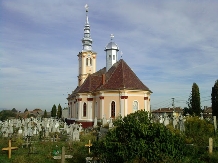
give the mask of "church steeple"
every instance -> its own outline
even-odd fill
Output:
[[[92,50],[92,40],[90,34],[90,27],[88,17],[88,8],[89,8],[87,4],[85,5],[86,13],[86,20],[84,30],[84,36],[82,40],[83,48],[84,51],[87,51]]]
[[[81,86],[89,74],[95,73],[96,71],[96,61],[97,53],[92,50],[92,40],[90,34],[90,27],[88,17],[88,6],[86,3],[85,7],[86,11],[86,20],[84,30],[84,36],[82,40],[83,48],[81,52],[77,55],[79,59],[79,67],[78,82],[78,86]]]

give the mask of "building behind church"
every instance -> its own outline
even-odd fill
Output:
[[[81,52],[77,55],[79,63],[78,85],[72,93],[68,95],[67,99],[68,101],[68,122],[71,123],[75,122],[78,123],[82,123],[84,127],[89,127],[93,125],[95,117],[98,119],[102,119],[103,117],[107,119],[112,118],[116,118],[118,115],[123,117],[138,110],[150,111],[150,96],[152,92],[147,86],[143,84],[140,80],[123,59],[118,60],[118,54],[119,48],[115,42],[113,42],[113,36],[111,36],[111,40],[105,48],[104,50],[106,54],[106,63],[105,67],[97,71],[96,72],[97,57],[97,53],[92,50],[92,40],[90,34],[90,26],[88,18],[88,8],[86,8],[86,20],[84,30],[84,36],[82,40],[83,47]]]

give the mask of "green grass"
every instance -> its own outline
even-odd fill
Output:
[[[96,138],[93,135],[89,134],[84,135],[82,134],[79,142],[72,142],[71,147],[72,145],[72,149],[69,149],[69,142],[64,140],[63,141],[55,142],[49,141],[45,142],[41,141],[35,141],[33,147],[34,145],[34,154],[29,154],[29,148],[22,148],[21,144],[22,144],[20,139],[14,138],[12,140],[12,147],[20,147],[16,150],[12,150],[12,152],[11,159],[8,158],[8,151],[0,151],[0,163],[52,163],[60,163],[60,160],[54,160],[53,157],[53,152],[54,150],[58,150],[61,152],[62,147],[65,146],[65,154],[68,155],[73,155],[73,158],[65,160],[65,163],[72,163],[76,162],[80,163],[81,162],[85,162],[85,157],[89,156],[87,147],[85,147],[85,144],[87,144],[89,139],[92,141]],[[0,147],[1,149],[7,147],[8,147],[8,138],[0,138]]]

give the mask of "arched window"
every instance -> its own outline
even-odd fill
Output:
[[[83,105],[83,117],[86,117],[87,107],[85,102]]]
[[[90,66],[92,66],[92,59],[90,57]]]
[[[138,109],[138,102],[137,101],[133,101],[133,112],[136,112]]]
[[[115,116],[115,102],[113,100],[111,103],[111,117],[114,118]]]
[[[86,58],[86,66],[88,66],[88,58]]]

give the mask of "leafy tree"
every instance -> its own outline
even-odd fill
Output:
[[[56,115],[57,109],[55,104],[54,104],[51,111],[51,117],[56,117]]]
[[[122,117],[114,122],[115,127],[108,132],[106,136],[98,141],[93,142],[92,150],[94,157],[100,158],[100,161],[107,162],[112,162],[116,163],[125,162],[139,162],[139,160],[145,162],[170,162],[175,162],[183,159],[184,149],[185,151],[185,145],[183,137],[179,134],[173,133],[166,127],[162,124],[158,123],[152,123],[150,117],[149,113],[141,110],[134,113],[128,115],[122,119]]]
[[[17,112],[17,111],[14,107],[11,111],[15,113]]]
[[[27,112],[28,112],[28,111],[27,107],[24,112],[24,113]]]
[[[43,117],[46,118],[47,118],[47,111],[45,109]]]
[[[217,79],[213,87],[212,88],[212,93],[211,95],[212,99],[211,97],[212,103],[212,115],[218,117],[218,81]]]
[[[0,113],[0,120],[3,121],[9,119],[11,117],[16,117],[17,114],[11,110],[2,110]]]
[[[57,116],[58,118],[62,118],[62,108],[60,104],[58,106]]]
[[[187,103],[189,108],[189,111],[191,115],[194,114],[197,116],[199,116],[201,112],[200,95],[199,88],[197,84],[195,83],[193,83],[192,88],[192,90],[189,98]]]

